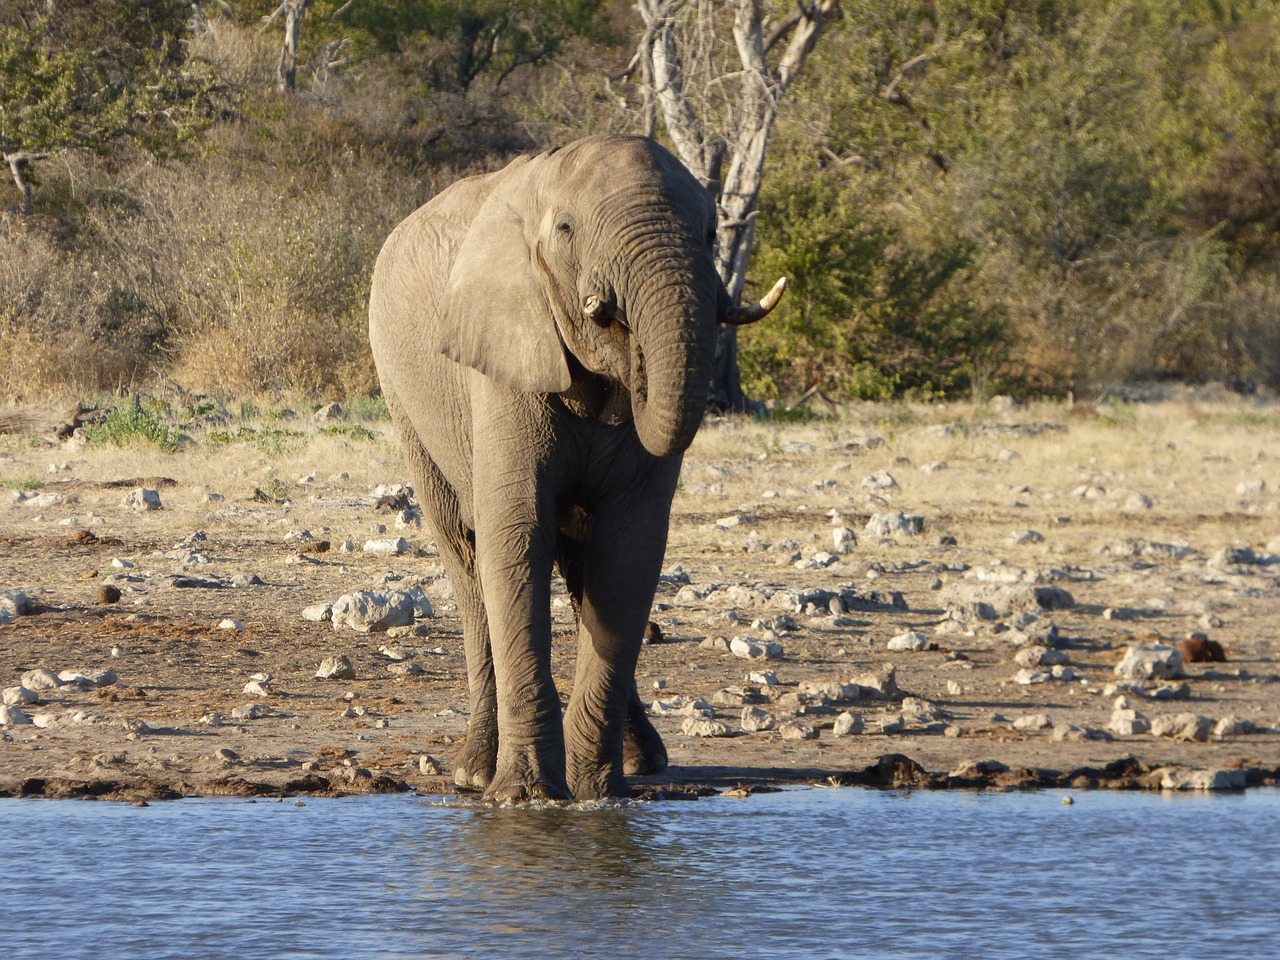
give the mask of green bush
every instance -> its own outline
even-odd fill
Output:
[[[137,401],[132,406],[115,408],[99,423],[86,427],[86,437],[90,443],[127,447],[138,445],[154,446],[166,452],[173,452],[180,446],[181,435],[157,413],[143,408]]]

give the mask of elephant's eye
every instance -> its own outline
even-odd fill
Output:
[[[563,236],[567,236],[572,233],[572,223],[566,218],[560,218],[556,224],[556,231]]]

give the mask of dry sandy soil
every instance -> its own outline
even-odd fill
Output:
[[[705,790],[820,780],[898,786],[1174,786],[1195,771],[1218,771],[1218,785],[1275,783],[1280,770],[1280,669],[1275,632],[1280,576],[1280,407],[1262,400],[1186,395],[1157,403],[1060,406],[861,407],[817,423],[709,422],[690,451],[674,509],[667,569],[653,613],[664,640],[644,647],[637,680],[671,755],[667,774],[636,784],[641,795],[690,796]],[[102,796],[131,800],[192,794],[352,793],[395,789],[450,790],[450,758],[466,727],[465,669],[461,637],[430,531],[378,510],[375,486],[409,480],[388,425],[374,424],[375,439],[323,433],[302,416],[241,431],[243,442],[214,445],[209,432],[246,426],[238,421],[187,425],[191,441],[175,454],[0,436],[0,590],[22,590],[31,609],[0,624],[0,687],[17,687],[29,671],[115,672],[111,685],[64,684],[7,713],[0,735],[0,796]],[[302,610],[354,591],[412,589],[424,584],[436,612],[398,638],[303,620]],[[1226,662],[1186,663],[1182,679],[1126,683],[1114,671],[1130,644],[1176,643],[1199,631],[1222,646]],[[1111,731],[1118,696],[1147,720],[1192,713],[1204,740]],[[554,668],[563,697],[572,687],[572,610],[556,585]],[[1014,662],[1054,628],[1068,672]],[[780,644],[781,658],[749,662],[722,649],[735,636]],[[920,515],[923,529],[883,537],[866,529],[872,514]],[[405,536],[414,552],[397,556],[363,551],[369,538]],[[316,679],[322,659],[348,656],[355,680]],[[158,490],[164,509],[136,510],[123,503],[136,486]],[[740,726],[745,704],[769,714],[780,726],[748,734]],[[914,630],[927,648],[890,651],[889,640]],[[708,704],[726,735],[694,734]],[[255,674],[270,674],[264,694],[243,692]],[[852,529],[858,542],[837,553],[834,535]],[[856,730],[837,736],[836,720],[851,711]],[[1020,670],[1051,676],[1043,683],[1017,683]],[[254,703],[259,716],[240,720],[232,712]],[[104,584],[119,588],[120,600],[102,603]],[[772,669],[776,686],[747,680]]]

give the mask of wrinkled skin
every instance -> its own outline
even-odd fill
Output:
[[[634,672],[664,553],[670,510],[684,452],[702,420],[718,322],[726,317],[729,301],[712,263],[716,207],[707,192],[668,151],[646,138],[594,137],[453,185],[406,219],[385,243],[375,268],[370,305],[370,337],[382,387],[415,472],[419,500],[434,526],[463,620],[471,712],[467,742],[455,764],[455,782],[500,800],[628,795],[625,774],[650,774],[666,767],[666,751],[638,701]],[[552,565],[559,566],[578,611],[577,667],[571,698],[563,717],[550,666]]]

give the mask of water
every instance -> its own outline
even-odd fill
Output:
[[[0,927],[8,956],[126,960],[225,958],[432,958],[436,957],[761,958],[1253,958],[1277,956],[1280,905],[1280,790],[1217,797],[1081,793],[1066,807],[1059,793],[991,794],[808,789],[736,800],[722,798],[589,809],[496,809],[410,796],[294,801],[188,800],[141,808],[100,802],[0,801]]]

